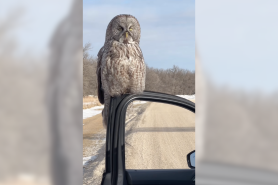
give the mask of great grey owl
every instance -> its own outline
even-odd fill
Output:
[[[145,87],[145,83],[146,69],[142,52],[139,46],[141,31],[140,25],[138,21],[134,16],[122,14],[117,16],[112,19],[108,25],[106,32],[106,36],[104,46],[100,50],[98,54],[97,72],[98,84],[98,98],[100,103],[104,104],[104,108],[102,113],[103,119],[103,124],[106,129],[107,126],[109,112],[110,98],[124,94],[129,93],[133,94],[142,93]]]

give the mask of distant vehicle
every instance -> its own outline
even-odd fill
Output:
[[[153,185],[157,184],[164,185],[190,185],[195,184],[195,150],[184,156],[187,157],[188,166],[192,169],[166,169],[144,170],[130,170],[125,169],[125,118],[128,105],[133,101],[138,100],[170,104],[184,108],[195,113],[195,103],[183,98],[172,95],[155,92],[150,92],[146,91],[142,94],[134,94],[132,95],[128,94],[115,98],[111,98],[110,111],[107,130],[106,139],[105,171],[103,174],[101,185]]]

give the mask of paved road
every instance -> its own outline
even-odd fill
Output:
[[[183,169],[188,168],[186,158],[187,153],[188,153],[195,149],[195,114],[182,108],[170,105],[157,103],[145,103],[147,104],[137,105],[127,120],[126,125],[126,169]],[[83,184],[100,184],[101,179],[104,168],[104,146],[100,148],[98,152],[93,152],[98,154],[97,158],[92,162],[91,162],[83,168],[84,173]]]

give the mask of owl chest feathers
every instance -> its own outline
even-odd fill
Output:
[[[117,76],[124,75],[128,74],[131,75],[132,71],[139,65],[144,63],[143,56],[140,48],[138,44],[136,43],[124,44],[115,41],[108,45],[111,47],[105,48],[105,55],[102,62],[103,73],[111,75],[115,75]]]
[[[143,56],[140,48],[137,43],[133,43],[125,44],[114,41],[109,44],[107,48],[105,48],[104,55],[102,59],[102,78],[107,85],[107,89],[109,89],[109,95],[117,95],[121,94],[128,93],[134,85],[134,81],[142,79],[145,77],[145,66]]]

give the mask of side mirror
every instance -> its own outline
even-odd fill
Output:
[[[188,165],[192,170],[192,168],[195,169],[195,150],[191,152],[187,155],[187,161]]]

